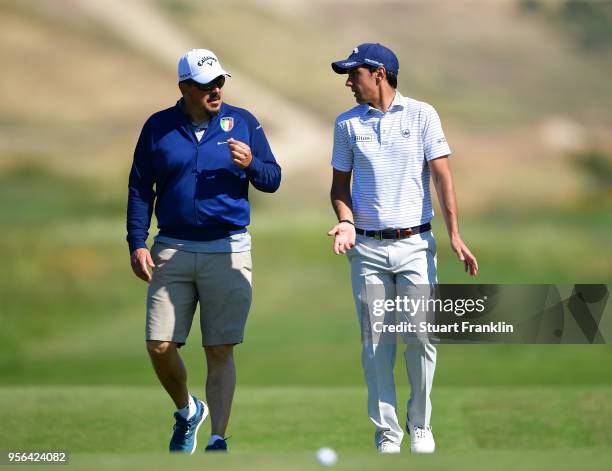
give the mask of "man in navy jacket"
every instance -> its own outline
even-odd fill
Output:
[[[197,431],[211,409],[211,434],[206,451],[227,451],[225,437],[235,385],[233,346],[243,341],[245,325],[251,301],[251,272],[250,237],[246,228],[250,222],[249,183],[262,192],[275,192],[280,185],[281,173],[260,124],[249,111],[223,103],[223,87],[227,74],[212,51],[196,48],[184,54],[178,62],[179,87],[182,97],[175,106],[154,114],[145,122],[136,147],[129,182],[127,217],[127,237],[134,274],[149,284],[147,299],[146,338],[147,348],[157,376],[177,407],[175,414],[176,423],[170,443],[170,451],[193,453],[197,445]],[[207,405],[188,392],[186,379],[188,375],[177,351],[187,340],[198,301],[200,305],[200,323],[208,370],[206,385]],[[153,208],[156,215],[159,230],[150,253],[146,244]]]

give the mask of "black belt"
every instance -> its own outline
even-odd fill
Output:
[[[401,239],[408,238],[413,235],[429,231],[431,230],[431,225],[429,222],[424,224],[410,228],[394,229],[390,228],[376,231],[374,230],[367,230],[356,228],[356,234],[363,235],[369,237],[373,237],[377,239]]]

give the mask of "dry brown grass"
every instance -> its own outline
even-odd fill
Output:
[[[174,74],[136,55],[116,42],[103,40],[60,27],[55,23],[33,15],[25,16],[24,12],[7,9],[0,16],[0,56],[3,66],[0,90],[0,164],[4,167],[26,162],[52,167],[71,173],[116,173],[118,168],[124,169],[141,126],[148,115],[157,110],[172,105],[177,97]]]
[[[550,140],[549,123],[559,119],[573,123],[581,136],[579,145],[611,149],[612,101],[607,71],[612,70],[609,58],[597,59],[578,53],[566,39],[536,19],[520,14],[512,1],[375,2],[375,8],[368,2],[320,1],[280,8],[277,2],[232,2],[221,9],[206,10],[206,28],[202,27],[200,2],[183,2],[193,8],[185,14],[178,10],[168,18],[189,29],[198,44],[215,49],[236,75],[246,75],[271,87],[291,102],[316,113],[332,133],[333,117],[353,104],[341,78],[329,71],[329,61],[345,56],[357,42],[379,40],[393,47],[401,59],[400,91],[433,104],[439,109],[454,153],[453,161],[462,208],[476,210],[502,203],[506,205],[567,204],[581,195],[587,183],[569,163],[563,149]],[[99,27],[92,18],[74,19],[66,1],[64,10],[55,12],[0,7],[0,58],[3,64],[0,92],[0,168],[25,163],[50,166],[62,172],[104,175],[105,180],[124,182],[139,128],[150,113],[173,104],[177,96],[174,71],[153,62]],[[285,181],[292,193],[326,192],[329,182],[329,148],[312,149],[308,189],[299,184],[304,175]],[[273,122],[268,126],[296,126],[300,123]],[[250,108],[251,103],[235,103]]]

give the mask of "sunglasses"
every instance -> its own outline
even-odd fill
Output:
[[[210,82],[205,84],[202,84],[193,80],[188,80],[188,83],[194,86],[200,90],[204,92],[208,92],[216,88],[223,88],[225,81],[225,76],[221,75]]]

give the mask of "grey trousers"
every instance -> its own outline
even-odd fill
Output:
[[[416,289],[437,284],[436,267],[436,241],[430,231],[400,240],[380,240],[358,235],[356,246],[347,253],[351,266],[352,289],[362,336],[362,363],[368,390],[368,414],[376,429],[375,445],[386,439],[400,445],[404,431],[398,422],[396,411],[396,392],[393,372],[397,346],[396,333],[373,333],[372,322],[383,319],[372,315],[373,309],[372,304],[375,299],[394,299],[398,296],[410,295]],[[407,344],[404,354],[411,392],[407,405],[407,415],[412,425],[429,426],[431,414],[430,398],[436,362],[436,347],[425,338],[415,336],[405,340]],[[396,316],[401,321],[412,322],[416,321],[405,313],[392,311],[383,313],[385,323],[395,323]]]

